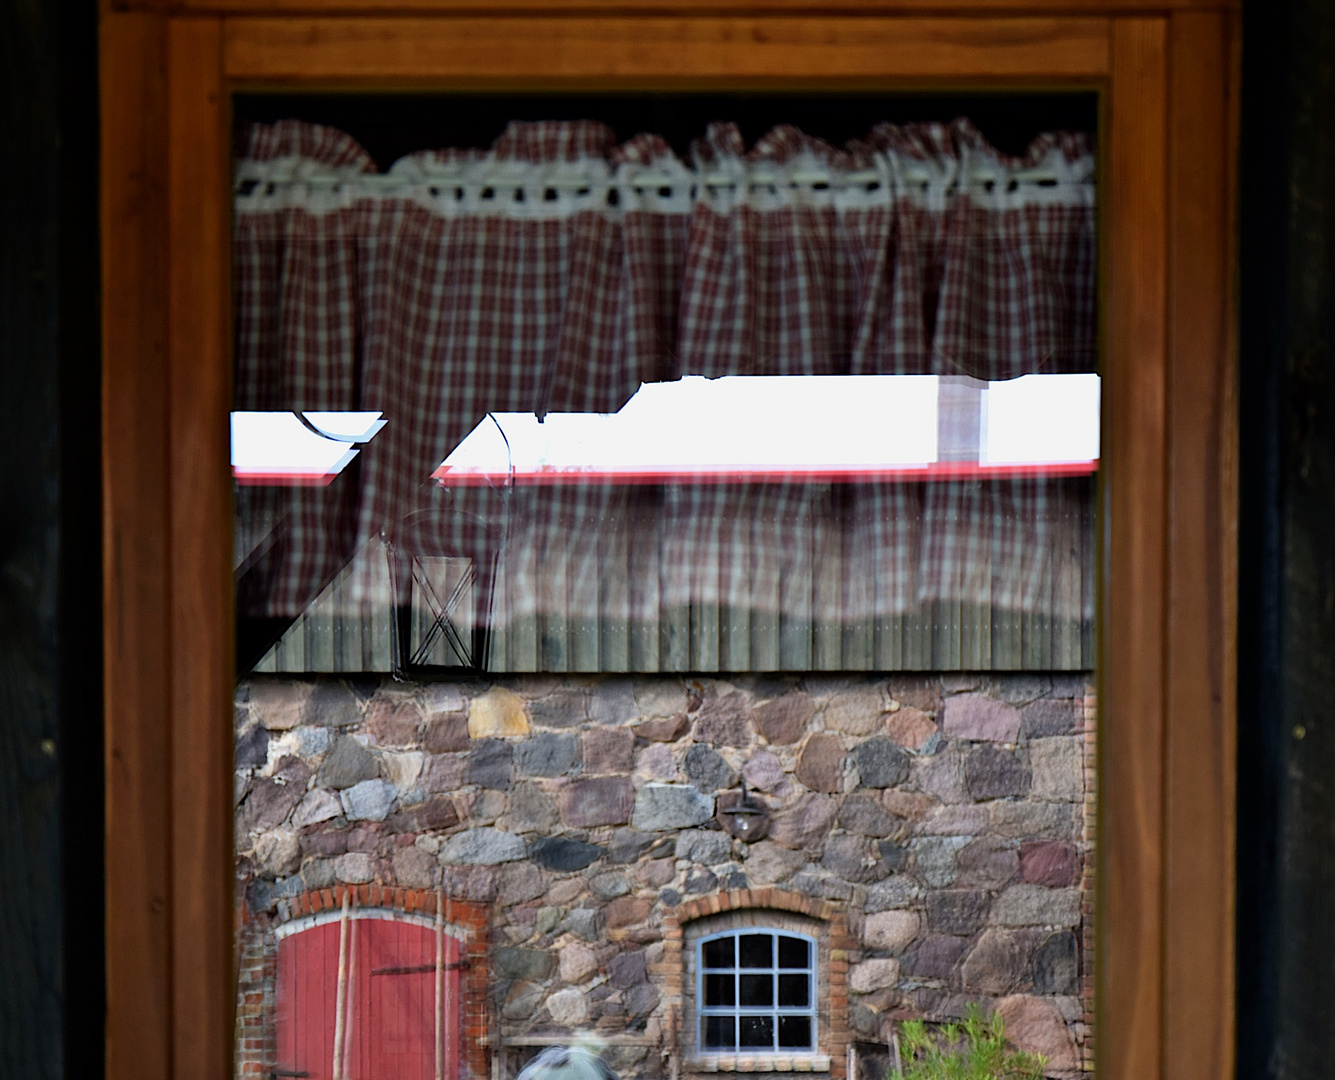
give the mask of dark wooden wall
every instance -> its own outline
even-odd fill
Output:
[[[99,1075],[101,1047],[101,845],[100,632],[96,162],[96,6],[91,1],[0,0],[0,231],[0,1076],[26,1080]]]
[[[1242,474],[1240,551],[1238,893],[1238,1077],[1298,1079],[1335,1077],[1335,672],[1335,7],[1326,0],[1252,0],[1245,8],[1240,189]]]

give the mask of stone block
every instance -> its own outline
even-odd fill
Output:
[[[970,841],[969,837],[948,836],[944,837],[926,837],[913,840],[910,845],[914,855],[914,865],[918,875],[929,888],[944,888],[954,883],[958,876],[957,853]]]
[[[920,751],[938,732],[937,723],[926,713],[909,705],[885,716],[885,729],[890,738],[900,746],[913,751]]]
[[[301,848],[297,832],[293,828],[281,827],[256,837],[253,850],[253,862],[257,873],[264,876],[277,878],[293,873],[299,868],[301,860]]]
[[[435,885],[439,872],[437,861],[431,853],[413,846],[396,849],[392,858],[392,863],[395,879],[400,886],[411,888],[430,888]]]
[[[1078,734],[1082,727],[1080,707],[1076,701],[1049,698],[1035,701],[1022,708],[1023,727],[1029,739]]]
[[[494,865],[523,859],[527,850],[521,837],[490,827],[478,827],[451,836],[441,846],[439,861],[446,865]]]
[[[631,890],[630,884],[623,872],[607,871],[591,878],[589,882],[590,891],[600,899],[608,900],[628,894]]]
[[[633,824],[636,829],[646,832],[673,830],[687,828],[702,824],[713,817],[714,807],[713,798],[689,786],[646,783],[635,796]]]
[[[625,777],[606,777],[581,780],[570,784],[563,793],[561,816],[567,824],[580,827],[621,824],[628,821],[635,802],[635,794],[630,779]]]
[[[690,725],[688,718],[683,713],[671,716],[649,720],[635,725],[632,729],[636,737],[642,738],[654,743],[674,743],[686,733]]]
[[[839,825],[848,832],[878,838],[891,837],[900,832],[904,825],[903,821],[887,811],[878,799],[862,794],[854,794],[846,798],[838,815]]]
[[[972,799],[977,802],[1005,798],[1019,798],[1028,795],[1031,783],[1031,773],[1022,751],[1001,749],[997,746],[985,744],[972,749],[966,756],[964,766],[966,787]]]
[[[390,814],[395,804],[396,790],[387,780],[365,780],[344,790],[341,794],[344,816],[349,820],[359,820],[382,821]]]
[[[702,865],[716,865],[728,861],[731,856],[731,838],[722,831],[691,829],[680,832],[676,838],[675,857],[679,859],[686,859]]]
[[[512,862],[503,866],[498,873],[497,882],[497,896],[500,903],[506,906],[518,905],[543,895],[546,890],[546,881],[543,875],[535,865],[529,862]]]
[[[1025,801],[997,801],[989,804],[989,828],[993,835],[1004,838],[1025,840],[1054,839],[1072,840],[1080,836],[1083,826],[1083,817],[1081,808],[1072,804]]]
[[[653,1012],[659,1004],[660,996],[657,990],[649,983],[641,983],[627,990],[623,996],[623,1003],[626,1013],[632,1017],[644,1016]]]
[[[560,873],[572,872],[585,868],[603,856],[605,850],[601,846],[562,837],[544,837],[532,841],[529,847],[529,857],[535,864],[549,870]]]
[[[1084,799],[1084,757],[1082,741],[1079,737],[1054,737],[1033,740],[1030,744],[1030,760],[1033,774],[1032,797],[1040,800],[1078,802]]]
[[[634,735],[630,728],[622,727],[608,727],[586,730],[582,736],[582,748],[583,766],[585,774],[626,774],[632,771],[634,764]],[[598,699],[595,693],[595,704]]]
[[[676,874],[675,859],[670,857],[650,860],[640,864],[639,871],[639,879],[645,885],[655,888],[659,888],[671,882]]]
[[[744,694],[736,690],[719,696],[710,696],[702,705],[695,721],[694,736],[696,740],[710,745],[743,748],[749,745],[752,737],[752,728],[748,701]]]
[[[575,988],[566,988],[557,991],[549,996],[546,1000],[547,1011],[553,1023],[565,1027],[575,1027],[584,1023],[588,1017],[585,995]]]
[[[823,710],[823,717],[826,729],[856,736],[865,736],[882,727],[883,701],[878,689],[868,686],[850,688],[834,695]]]
[[[604,913],[598,910],[586,908],[576,908],[569,910],[557,928],[560,932],[569,933],[587,942],[592,942],[600,940],[604,924]],[[620,898],[612,903],[619,903],[628,898]]]
[[[951,889],[929,892],[926,897],[926,911],[928,928],[937,933],[962,936],[971,935],[982,927],[990,906],[989,894],[976,890]]]
[[[361,852],[344,854],[334,860],[334,873],[338,881],[350,884],[362,884],[371,882],[374,878],[374,861],[371,855]]]
[[[477,903],[494,901],[496,891],[494,871],[486,867],[478,866],[444,866],[442,870],[442,887],[445,894],[450,897]]]
[[[499,739],[486,738],[476,740],[468,757],[467,776],[469,783],[495,790],[504,790],[509,787],[513,776],[514,745]]]
[[[466,713],[467,701],[463,691],[458,685],[447,683],[436,683],[432,682],[425,687],[422,694],[423,705],[429,715],[448,713]]]
[[[1029,987],[1034,946],[1032,933],[993,929],[985,930],[960,969],[964,990],[991,995],[1005,994]]]
[[[773,816],[768,838],[784,848],[814,851],[821,847],[833,824],[841,805],[841,800],[824,795],[806,794],[793,807],[776,812]]]
[[[459,820],[457,809],[452,799],[446,795],[438,795],[427,799],[392,816],[389,820],[390,827],[397,832],[417,832],[447,829],[457,824]]]
[[[805,736],[816,709],[815,703],[806,693],[794,691],[758,706],[752,714],[757,728],[766,741],[772,745],[790,745],[798,742]]]
[[[969,802],[970,798],[964,784],[962,761],[963,755],[959,747],[952,745],[931,757],[920,757],[914,762],[911,770],[921,790],[945,804],[952,805]]]
[[[710,793],[731,787],[737,782],[737,774],[723,757],[708,746],[696,743],[688,750],[684,760],[684,769],[687,777],[693,786],[703,793]]]
[[[1019,852],[999,839],[984,836],[968,844],[959,851],[956,857],[958,872],[957,885],[980,887],[995,890],[1007,884],[1015,876],[1020,864]]]
[[[786,880],[789,876],[806,862],[806,855],[801,852],[788,850],[768,840],[764,840],[750,845],[746,862],[746,871],[749,878],[758,885],[776,884]]]
[[[1045,1072],[1050,1076],[1074,1075],[1080,1071],[1080,1059],[1072,1034],[1054,1005],[1046,999],[1028,995],[1017,995],[1001,999],[995,1010],[1005,1023],[1007,1038],[1017,1049],[1041,1055],[1046,1059]]]
[[[1021,712],[1015,706],[989,698],[973,695],[960,695],[946,699],[944,706],[943,731],[950,737],[963,740],[1014,743],[1018,740],[1021,723]]]
[[[950,982],[954,980],[956,968],[961,958],[968,951],[969,941],[965,938],[941,934],[934,934],[927,937],[903,958],[903,973],[917,979],[932,979]]]
[[[265,779],[256,779],[242,806],[242,817],[248,829],[253,832],[267,831],[284,822],[305,796],[310,776],[310,769],[300,758],[290,757],[280,760],[272,777]]]
[[[598,956],[591,947],[574,941],[559,950],[559,974],[562,981],[569,985],[578,985],[598,970],[599,966]]]
[[[461,752],[469,748],[468,717],[464,711],[434,715],[428,719],[425,726],[423,743],[426,751],[433,754]]]
[[[373,754],[356,738],[346,735],[337,738],[321,764],[317,774],[317,784],[322,787],[342,790],[378,776],[378,768]]]
[[[920,920],[917,913],[909,910],[888,910],[868,915],[865,920],[862,937],[868,948],[897,954],[902,952],[917,938],[920,928]]]
[[[771,792],[779,788],[785,780],[785,773],[779,758],[769,751],[762,749],[755,752],[743,767],[742,776],[748,785],[760,791]]]
[[[471,739],[488,739],[523,736],[529,734],[530,724],[523,700],[516,694],[502,687],[493,687],[470,702],[467,729]]]
[[[589,706],[590,718],[600,725],[617,726],[626,724],[640,716],[640,710],[633,693],[633,686],[630,680],[622,679],[613,679],[600,681],[593,689]]]
[[[604,908],[605,925],[608,930],[637,926],[647,921],[652,906],[648,899],[636,896],[623,896],[613,900]]]
[[[625,989],[646,981],[646,958],[643,950],[635,949],[622,952],[611,958],[607,966],[609,982],[614,988]]]
[[[849,988],[856,993],[870,993],[883,989],[894,989],[898,984],[900,973],[900,964],[897,959],[868,959],[851,967],[849,975]]]
[[[1020,852],[1019,861],[1022,880],[1031,884],[1060,888],[1078,884],[1081,876],[1080,857],[1074,845],[1064,841],[1038,841],[1022,845]]]
[[[638,772],[645,778],[662,782],[670,782],[683,779],[678,769],[676,755],[672,747],[663,743],[653,743],[639,753],[637,761]]]
[[[514,758],[518,772],[522,775],[542,777],[555,777],[565,775],[574,765],[578,755],[577,737],[572,733],[539,732],[514,745]]]
[[[519,833],[546,832],[552,829],[559,819],[555,803],[549,796],[532,783],[520,782],[510,791],[508,807],[501,820],[507,831]]]
[[[280,731],[290,730],[301,723],[312,689],[311,685],[289,680],[263,680],[250,683],[250,707],[265,729]]]
[[[541,1005],[544,995],[544,988],[540,985],[522,980],[517,980],[508,984],[501,982],[496,984],[496,990],[506,989],[501,1009],[502,1018],[509,1020],[531,1020]]]
[[[614,863],[623,864],[637,861],[644,852],[662,841],[669,845],[671,840],[628,828],[614,830],[608,852],[609,860]],[[662,857],[658,852],[654,852],[650,857]],[[670,854],[671,848],[667,847],[663,854]]]
[[[389,747],[407,747],[417,744],[422,715],[416,703],[410,699],[392,699],[372,700],[366,715],[366,731],[377,745]]]
[[[342,814],[343,810],[340,798],[327,790],[318,788],[307,792],[292,814],[292,824],[299,828],[305,827],[329,820]]]
[[[568,728],[581,726],[588,718],[588,697],[583,691],[560,689],[532,703],[530,707],[533,723],[546,727],[557,728]]]
[[[1049,936],[1035,952],[1033,962],[1033,983],[1035,992],[1047,995],[1075,995],[1078,989],[1078,955],[1075,935],[1070,932],[1062,932]]]
[[[267,764],[270,733],[263,725],[256,725],[236,738],[234,753],[234,765],[236,769],[262,767]]]
[[[465,760],[461,755],[449,754],[428,755],[423,766],[421,785],[425,792],[454,792],[464,785],[466,770]]]
[[[843,791],[844,779],[844,751],[842,741],[838,736],[830,734],[817,734],[810,737],[800,753],[795,773],[798,781],[811,791],[825,793],[838,793]]]
[[[871,885],[868,889],[864,910],[869,914],[889,910],[906,908],[912,906],[920,896],[920,890],[914,879],[902,874],[895,874],[887,879]]]
[[[313,686],[305,704],[304,722],[335,728],[346,728],[362,723],[364,707],[362,700],[346,685],[340,681],[321,681]]]
[[[303,854],[308,856],[327,857],[343,854],[347,849],[348,830],[343,828],[329,828],[306,831],[299,837]]]
[[[909,764],[907,753],[891,739],[878,737],[866,740],[854,748],[851,755],[858,770],[861,785],[870,788],[887,788],[899,785],[908,778]]]
[[[856,883],[866,883],[884,878],[889,872],[868,840],[859,836],[843,835],[833,837],[826,842],[821,858],[821,866],[846,881]]]
[[[1081,892],[1076,888],[1052,889],[1030,884],[1017,884],[1009,887],[998,896],[992,908],[990,922],[1003,926],[1037,926],[1074,927],[1079,925],[1081,916]]]
[[[501,947],[494,950],[493,961],[497,972],[502,978],[544,980],[550,975],[554,965],[550,951],[515,947]]]

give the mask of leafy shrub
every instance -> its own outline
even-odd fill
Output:
[[[971,1005],[962,1024],[947,1024],[930,1033],[921,1020],[906,1022],[901,1029],[902,1048],[906,1056],[902,1074],[891,1071],[886,1080],[1042,1080],[1042,1070],[1047,1060],[1040,1055],[1007,1049],[1003,1019],[995,1014],[985,1020],[976,1005]]]

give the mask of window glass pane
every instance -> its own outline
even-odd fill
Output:
[[[734,1017],[708,1016],[704,1022],[705,1033],[704,1038],[705,1048],[732,1050],[736,1045],[736,1023]]]
[[[739,1045],[743,1047],[772,1048],[774,1043],[774,1019],[770,1016],[748,1016],[740,1017],[740,1032]]]
[[[805,1006],[809,1005],[809,992],[810,978],[806,975],[785,974],[779,976],[779,1006]]]
[[[704,967],[709,968],[731,968],[735,966],[736,937],[726,936],[707,941],[703,944]]]
[[[774,967],[773,947],[774,939],[772,935],[747,934],[738,938],[740,967]]]
[[[740,983],[740,1004],[747,1006],[770,1006],[774,1005],[773,976],[769,975],[741,975],[739,979]]]
[[[809,944],[806,940],[788,936],[779,936],[778,945],[779,967],[784,968],[806,968],[810,967],[809,954]]]
[[[704,984],[705,994],[704,1005],[709,1006],[730,1006],[735,1004],[735,974],[717,975],[710,974],[705,976]]]
[[[811,1047],[811,1021],[809,1017],[801,1016],[780,1016],[778,1020],[778,1044],[780,1048],[805,1049]]]

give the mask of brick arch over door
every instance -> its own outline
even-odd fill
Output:
[[[466,1080],[486,1076],[486,910],[442,897],[439,920],[435,892],[364,887],[347,889],[347,919],[343,915],[344,888],[321,890],[301,895],[283,906],[271,930],[277,941],[276,994],[276,1067],[320,1080],[334,1077],[336,1032],[338,1026],[340,953],[344,960],[342,1075],[369,1080]],[[436,1043],[437,1010],[442,1027],[439,1056]],[[441,986],[436,983],[438,943],[440,947]]]
[[[686,965],[685,926],[695,921],[729,913],[753,913],[763,919],[765,912],[782,912],[804,916],[817,922],[821,951],[826,959],[820,982],[828,989],[829,1021],[818,1048],[829,1057],[829,1080],[847,1080],[847,1050],[853,1039],[848,1024],[848,980],[850,951],[856,946],[849,932],[847,912],[843,906],[783,889],[766,887],[724,891],[681,903],[663,917],[664,956],[656,973],[662,979],[662,995],[670,1014],[668,1022],[678,1041],[676,1052],[690,1057],[694,1036],[684,1025]]]

